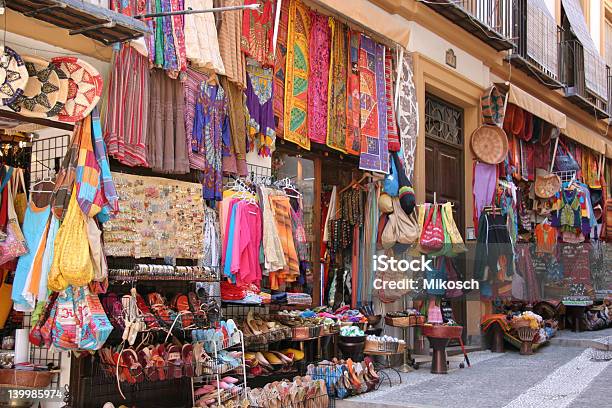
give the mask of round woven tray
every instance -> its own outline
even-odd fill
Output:
[[[14,387],[19,388],[45,388],[49,386],[53,377],[57,373],[54,371],[28,371],[9,369],[0,369],[0,387],[6,388],[10,388]]]

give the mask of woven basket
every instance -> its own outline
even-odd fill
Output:
[[[514,320],[511,322],[512,326],[515,330],[517,330],[523,327],[527,327],[527,329],[530,325],[530,322],[527,320],[521,319],[517,319],[519,320]]]
[[[9,388],[13,387],[20,388],[45,388],[49,386],[53,377],[57,373],[53,371],[28,371],[9,369],[0,369],[0,387]]]

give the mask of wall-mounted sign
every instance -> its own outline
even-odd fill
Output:
[[[449,48],[446,52],[446,64],[453,68],[456,68],[457,62],[456,54],[455,53],[453,49]]]

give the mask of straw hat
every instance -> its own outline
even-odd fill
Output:
[[[549,173],[551,174],[539,175],[536,176],[535,185],[534,187],[536,196],[542,199],[547,199],[553,197],[561,188],[561,181],[559,177],[555,174]]]
[[[490,164],[497,164],[502,162],[506,158],[508,151],[508,140],[504,131],[499,126],[483,125],[473,132],[471,139],[471,147],[476,157],[483,162]]]
[[[14,102],[23,92],[28,80],[28,71],[22,58],[14,50],[9,47],[5,46],[0,61],[0,107]]]
[[[23,93],[9,106],[15,111],[30,117],[46,118],[56,116],[65,104],[68,93],[68,78],[66,74],[53,64],[44,59],[32,56],[24,56],[23,59],[28,70],[29,78]]]
[[[103,80],[101,75],[93,66],[81,59],[73,57],[56,57],[50,61],[67,74],[69,83],[68,94],[65,106],[61,109],[57,116],[57,120],[68,122],[75,122],[80,120],[87,116],[93,109],[101,97],[103,85]]]

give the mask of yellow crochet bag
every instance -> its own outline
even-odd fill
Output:
[[[85,286],[93,279],[93,266],[90,254],[88,237],[84,215],[77,202],[75,189],[73,190],[68,207],[67,214],[58,231],[54,247],[54,256],[48,282],[48,287],[55,291],[65,290],[68,285],[77,286]]]

